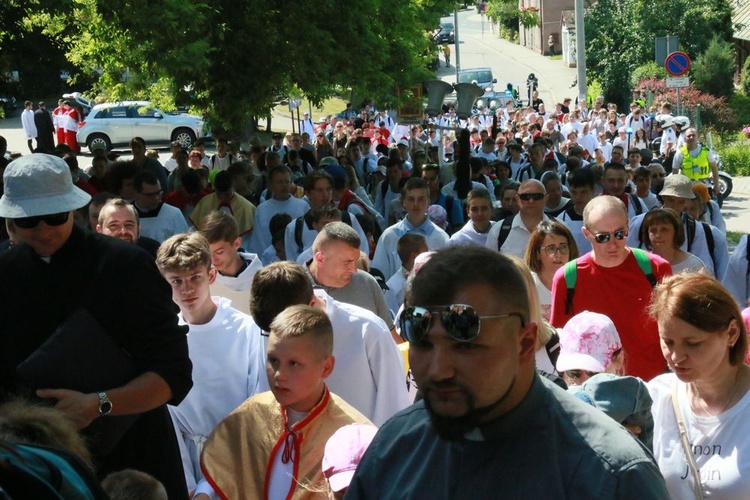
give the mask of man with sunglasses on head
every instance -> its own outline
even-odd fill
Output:
[[[552,291],[552,306],[550,322],[553,326],[561,328],[575,315],[584,311],[596,312],[607,316],[613,321],[621,338],[623,347],[628,356],[626,370],[627,374],[639,377],[647,381],[666,371],[666,364],[660,348],[657,326],[647,313],[653,286],[672,272],[670,264],[657,255],[629,248],[627,242],[629,223],[624,203],[615,197],[604,195],[593,199],[586,206],[583,213],[584,225],[581,230],[592,246],[592,250],[559,270],[554,277]],[[570,271],[574,272],[575,277],[571,279]],[[644,257],[647,261],[639,262]]]
[[[600,498],[645,499],[668,498],[663,479],[650,454],[625,429],[535,373],[538,326],[531,319],[525,279],[511,259],[482,247],[451,247],[435,253],[413,279],[409,303],[400,318],[401,334],[410,344],[409,359],[414,378],[425,399],[400,412],[383,425],[362,458],[347,491],[346,499],[427,498],[433,499],[474,498]]]
[[[136,246],[118,239],[86,231],[74,224],[74,211],[88,204],[90,196],[73,185],[67,164],[58,157],[36,153],[11,162],[3,176],[5,190],[0,202],[0,216],[14,221],[16,246],[0,255],[0,389],[0,403],[14,397],[34,396],[48,401],[65,414],[88,437],[100,477],[127,467],[150,473],[163,483],[170,498],[185,498],[187,491],[173,426],[165,404],[178,405],[192,386],[191,369],[184,327],[180,327],[168,283],[161,277],[152,257]],[[88,344],[69,340],[83,329],[95,345],[113,344],[112,350],[124,350],[133,361],[135,376],[118,386],[101,381],[106,377],[128,380],[127,371],[108,355]],[[126,415],[137,415],[121,437],[93,433],[94,428],[111,431],[118,420],[109,420]],[[37,386],[60,376],[72,381],[68,387],[51,382],[52,387]],[[95,390],[80,392],[73,386],[88,378]],[[88,369],[70,360],[71,355],[91,360]],[[54,352],[41,348],[54,336]],[[21,363],[38,360],[24,371],[16,370]]]
[[[523,182],[519,187],[516,195],[519,211],[516,215],[508,217],[494,225],[488,234],[485,247],[523,259],[531,234],[539,223],[550,219],[544,212],[547,196],[544,185],[538,180],[533,179]]]

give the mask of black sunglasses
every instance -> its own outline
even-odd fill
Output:
[[[521,200],[526,201],[532,200],[539,201],[543,200],[545,196],[545,194],[541,193],[524,193],[518,195]]]
[[[32,229],[38,226],[39,223],[43,221],[47,226],[59,226],[67,222],[69,217],[69,212],[61,212],[61,213],[13,219],[14,225],[23,229]]]
[[[628,236],[629,232],[626,228],[612,232],[592,234],[596,243],[600,244],[604,244],[609,242],[614,234],[615,240],[623,240]]]
[[[473,307],[463,304],[453,304],[444,306],[434,306],[429,308],[419,307],[409,307],[403,311],[400,318],[401,336],[404,340],[412,344],[422,344],[430,328],[433,314],[439,314],[441,322],[449,337],[460,342],[468,342],[474,340],[479,335],[481,319],[497,319],[515,316],[519,318],[522,326],[526,326],[524,319],[520,313],[515,312],[499,315],[479,315]]]
[[[566,370],[568,371],[564,372],[570,378],[575,380],[581,378],[581,376],[585,373],[589,378],[592,377],[598,373],[585,370]]]

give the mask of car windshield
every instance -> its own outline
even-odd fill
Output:
[[[480,83],[483,82],[492,82],[492,77],[491,72],[487,70],[480,71],[471,71],[461,72],[459,75],[459,83],[470,83],[475,80]]]
[[[453,26],[454,27],[452,23],[443,23],[441,26],[442,30],[447,31],[453,30]]]

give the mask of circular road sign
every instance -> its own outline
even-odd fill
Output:
[[[666,58],[664,65],[667,72],[670,76],[678,77],[686,74],[689,70],[691,65],[691,61],[688,55],[681,51],[671,52]]]

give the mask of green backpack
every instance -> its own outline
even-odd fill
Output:
[[[573,300],[577,278],[577,259],[564,264],[564,275],[567,289],[565,314],[571,314],[573,309]],[[655,274],[654,276],[651,262],[646,251],[636,248],[630,248],[640,268],[653,288],[658,283]]]

